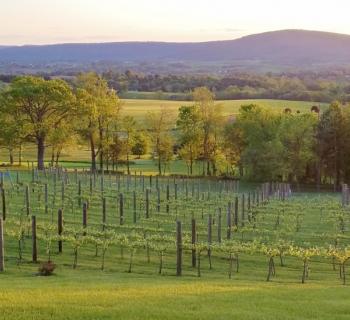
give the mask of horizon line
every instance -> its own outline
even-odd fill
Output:
[[[215,42],[221,42],[238,40],[244,38],[256,35],[264,34],[269,33],[291,31],[300,31],[313,32],[346,36],[350,36],[350,34],[337,32],[318,30],[290,28],[285,29],[281,29],[252,33],[234,38],[221,39],[217,39],[202,41],[177,41],[155,40],[132,40],[110,41],[76,41],[68,42],[70,41],[63,42],[43,43],[37,44],[33,43],[23,44],[5,45],[0,43],[0,49],[3,48],[26,47],[47,46],[70,45],[108,44],[119,43],[157,43],[180,44],[195,44]]]

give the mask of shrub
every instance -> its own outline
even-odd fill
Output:
[[[53,262],[49,261],[42,263],[39,268],[39,275],[44,276],[48,276],[52,275],[53,271],[55,270],[56,266]]]

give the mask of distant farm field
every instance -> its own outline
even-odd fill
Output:
[[[317,105],[323,109],[328,105],[325,103],[298,101],[277,100],[261,99],[253,99],[251,100],[230,100],[218,101],[217,103],[223,105],[223,111],[226,116],[237,114],[239,112],[239,108],[243,105],[250,104],[257,104],[265,108],[270,108],[278,111],[282,111],[286,108],[289,108],[293,111],[308,112],[313,105]],[[187,106],[194,103],[187,101],[154,100],[135,99],[123,99],[123,113],[134,116],[138,121],[142,121],[147,113],[148,112],[157,112],[163,107],[176,114],[178,110],[181,106]]]

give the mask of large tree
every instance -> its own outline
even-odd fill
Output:
[[[171,160],[173,153],[173,139],[171,134],[171,130],[174,124],[173,115],[167,111],[164,107],[158,112],[148,112],[146,119],[146,127],[148,131],[153,147],[153,157],[157,160],[157,164],[159,175],[162,175],[164,169],[165,171],[166,164]]]
[[[212,165],[213,171],[216,171],[215,161],[218,150],[218,144],[219,132],[222,127],[223,116],[222,115],[222,109],[221,105],[215,104],[214,100],[215,96],[208,88],[204,87],[197,87],[193,92],[193,99],[200,112],[201,118],[202,140],[202,155],[203,159],[206,164],[206,169],[203,170],[203,174],[211,175],[210,163]]]
[[[283,146],[279,138],[279,129],[281,121],[281,115],[270,110],[264,109],[256,105],[245,105],[240,108],[239,114],[237,117],[237,127],[242,131],[244,148],[242,155],[242,162],[249,176],[255,180],[281,179],[283,175],[283,168],[284,164],[282,160]]]
[[[179,131],[179,140],[181,147],[179,152],[181,157],[185,160],[188,165],[188,170],[190,175],[194,174],[193,173],[193,167],[194,161],[198,159],[202,137],[202,123],[200,111],[198,106],[184,106],[179,109],[179,113],[177,123],[177,127]]]
[[[346,160],[349,159],[348,154],[348,146],[350,142],[349,127],[350,124],[349,119],[349,108],[343,107],[337,102],[331,104],[329,108],[322,113],[317,130],[317,137],[319,145],[321,164],[325,175],[333,177],[332,178],[335,190],[340,184],[340,183],[344,178],[344,174],[347,170]]]
[[[121,107],[121,103],[115,91],[109,88],[107,82],[101,77],[95,73],[85,73],[79,75],[76,80],[78,104],[79,106],[79,118],[78,131],[83,138],[87,140],[90,146],[91,154],[91,167],[92,171],[96,171],[96,159],[98,155],[100,159],[100,169],[103,170],[103,166],[105,154],[109,149],[109,142],[112,143],[113,139],[114,129],[118,120]]]
[[[311,163],[315,163],[316,157],[313,148],[316,143],[314,137],[317,124],[317,117],[313,114],[309,113],[301,114],[296,113],[296,114],[285,113],[282,117],[279,132],[279,137],[283,146],[283,156],[281,160],[284,162],[283,169],[284,175],[289,178],[292,182],[296,182],[299,186],[300,181],[305,177],[307,168]]]
[[[54,80],[46,80],[40,77],[26,76],[15,78],[3,94],[4,101],[10,114],[16,114],[20,116],[20,120],[23,124],[27,139],[36,143],[37,147],[37,165],[39,170],[44,169],[44,159],[46,143],[47,138],[51,130],[62,122],[73,112],[74,98],[71,89],[65,81],[56,79]]]
[[[148,151],[149,144],[149,140],[146,134],[142,131],[139,131],[135,133],[133,146],[131,152],[135,155],[140,159],[142,155],[145,155]]]
[[[5,101],[0,98],[0,144],[8,150],[10,163],[12,166],[14,163],[14,153],[15,149],[19,149],[19,155],[18,162],[21,166],[21,157],[22,144],[25,138],[25,133],[22,120],[21,115],[16,112],[7,105]]]
[[[136,131],[136,126],[137,124],[135,120],[132,116],[127,115],[123,118],[122,123],[122,127],[124,134],[125,132],[124,145],[126,158],[127,170],[128,175],[130,175],[130,155],[132,151],[132,148],[134,144]]]

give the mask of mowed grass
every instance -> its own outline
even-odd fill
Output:
[[[249,100],[231,100],[217,101],[223,108],[223,112],[225,116],[235,115],[239,113],[239,109],[242,105],[251,104],[257,104],[265,108],[270,108],[277,111],[282,111],[286,108],[290,108],[294,113],[298,110],[301,112],[309,112],[311,107],[314,105],[321,107],[321,109],[326,109],[327,104],[323,103],[299,101],[276,100],[266,99],[253,99]],[[176,115],[180,106],[186,106],[193,105],[193,102],[187,101],[152,100],[134,99],[123,99],[123,113],[134,116],[137,120],[142,122],[145,118],[147,112],[156,112],[165,107],[170,112]]]
[[[196,269],[191,267],[191,255],[189,250],[184,251],[183,276],[175,277],[176,256],[174,250],[166,251],[162,275],[158,274],[158,255],[152,249],[149,263],[146,248],[138,248],[134,258],[132,272],[128,273],[130,249],[124,248],[123,257],[119,245],[109,247],[106,254],[105,270],[101,272],[101,252],[96,256],[94,244],[86,243],[79,249],[78,268],[73,270],[73,249],[71,243],[63,241],[63,254],[58,254],[55,239],[52,250],[52,260],[58,265],[54,276],[48,277],[37,277],[38,264],[31,263],[31,239],[28,231],[23,250],[23,262],[17,265],[18,243],[14,236],[6,233],[6,272],[0,274],[0,319],[75,319],[133,319],[286,319],[348,319],[350,312],[348,300],[350,287],[341,285],[337,272],[332,269],[331,259],[316,257],[312,259],[310,266],[310,276],[305,284],[301,284],[302,262],[298,259],[289,256],[285,257],[285,266],[281,267],[276,257],[276,275],[270,283],[266,282],[268,258],[261,254],[241,254],[239,273],[234,272],[232,278],[228,280],[228,263],[226,255],[214,249],[212,260],[214,267],[210,270],[206,252],[203,253],[201,263],[202,277],[198,278]],[[320,208],[339,204],[339,196],[331,194],[323,195],[303,194],[285,202],[287,208],[291,208],[281,219],[281,228],[288,225],[288,221],[304,202],[301,230],[292,235],[297,244],[306,243],[324,245],[324,240],[318,236],[333,229],[332,213]],[[217,198],[218,188],[212,188],[211,200],[189,200],[186,208],[179,208],[178,212],[184,231],[189,230],[192,213],[197,218],[197,230],[206,231],[207,214],[215,212],[216,207],[227,202],[228,193]],[[175,226],[174,201],[171,205],[171,212],[165,216],[165,205],[162,201],[160,216],[152,208],[150,221],[139,219],[144,216],[144,207],[138,210],[139,221],[137,225],[156,228],[157,219],[163,219],[160,226],[167,232],[174,232]],[[38,223],[52,220],[55,224],[57,208],[61,205],[59,191],[53,213],[45,214],[43,206],[43,197],[38,196],[39,185],[35,182],[31,200],[32,214],[36,215]],[[64,213],[65,225],[81,225],[81,208],[71,209],[71,203],[77,187],[72,180],[65,188],[67,196]],[[274,230],[276,207],[280,202],[272,201],[265,207],[261,207],[257,222],[258,230]],[[117,191],[114,178],[112,187],[106,175],[107,222],[118,222]],[[90,201],[88,217],[89,224],[100,228],[101,210],[100,188],[97,183]],[[8,218],[5,224],[6,231],[13,218],[20,216],[23,208],[23,193],[14,191],[8,195]],[[39,240],[39,261],[45,261],[47,257],[44,240]],[[131,224],[132,209],[125,203],[125,224]],[[21,173],[20,180],[28,184],[32,175]],[[88,181],[82,176],[84,193],[88,192]],[[167,182],[166,178],[159,181],[164,199],[164,187]],[[130,194],[125,191],[125,180],[121,185],[126,199],[130,199]],[[235,231],[232,238],[238,240],[244,236]],[[248,239],[255,234],[247,232],[243,238]],[[10,190],[9,180],[5,180],[6,186]],[[204,205],[205,211],[201,218],[201,209]],[[346,226],[350,226],[350,220],[347,216]],[[216,230],[213,226],[214,238],[216,240]],[[200,234],[202,240],[206,238],[206,234]],[[141,187],[138,183],[137,190],[141,193]],[[59,181],[56,190],[61,190]],[[346,235],[350,234],[347,227]]]
[[[295,283],[269,283],[241,280],[206,279],[166,277],[121,273],[103,273],[80,270],[58,270],[58,275],[47,278],[42,278],[16,273],[11,273],[0,276],[1,289],[0,294],[0,318],[5,320],[50,319],[94,320],[99,319],[130,319],[134,320],[149,319],[252,319],[348,319],[350,311],[348,302],[349,288],[326,282],[302,285]]]

